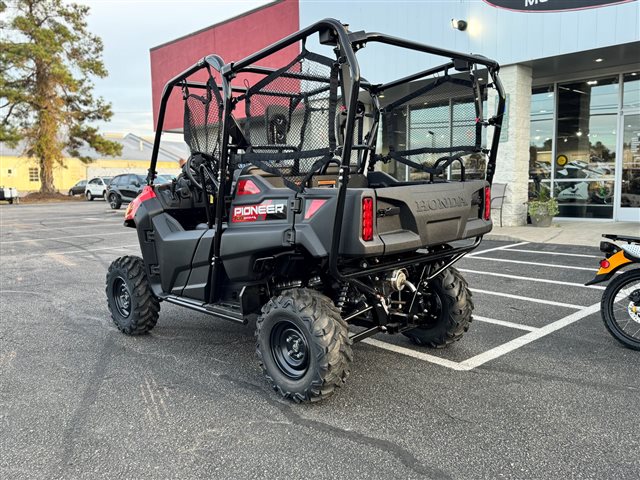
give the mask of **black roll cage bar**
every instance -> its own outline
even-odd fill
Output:
[[[487,123],[495,127],[487,166],[486,179],[491,185],[495,169],[496,155],[505,108],[506,96],[498,75],[499,64],[483,56],[456,52],[427,45],[375,32],[349,32],[345,26],[336,19],[327,18],[288,36],[239,61],[226,64],[220,56],[213,54],[205,57],[189,68],[172,78],[165,86],[162,93],[147,183],[151,186],[155,177],[158,154],[168,100],[175,86],[207,89],[206,83],[187,81],[188,77],[205,68],[212,68],[220,74],[221,80],[220,90],[223,102],[222,139],[218,176],[219,190],[223,196],[216,201],[215,221],[216,231],[211,253],[212,265],[210,300],[215,301],[219,294],[218,279],[222,270],[220,250],[225,201],[228,179],[225,173],[228,167],[231,125],[235,124],[232,114],[233,108],[233,93],[246,93],[247,89],[229,85],[239,72],[269,74],[277,70],[253,64],[297,42],[302,41],[314,34],[319,32],[322,44],[335,46],[337,61],[347,67],[349,72],[349,86],[342,75],[346,101],[345,139],[353,139],[358,96],[361,87],[373,94],[377,94],[396,86],[456,67],[458,61],[485,66],[498,93],[497,112]],[[448,63],[421,71],[387,83],[374,85],[361,79],[355,52],[371,41],[452,59]],[[340,243],[346,193],[350,172],[350,161],[353,141],[345,141],[341,153],[337,202],[332,235],[332,242],[329,254],[329,273],[337,280],[343,282],[354,282],[371,293],[375,293],[370,287],[355,279],[353,274],[343,274],[338,267],[338,251]],[[282,75],[304,80],[312,77],[293,72],[286,72]],[[479,243],[478,237],[470,249]],[[426,254],[425,261],[432,256]]]

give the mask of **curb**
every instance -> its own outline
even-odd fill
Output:
[[[490,241],[502,241],[515,242],[530,241],[525,239],[507,235],[501,234],[493,234],[489,233],[491,234],[485,234],[483,238]]]

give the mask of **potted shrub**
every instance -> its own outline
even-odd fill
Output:
[[[528,204],[528,212],[533,226],[540,227],[548,227],[551,225],[553,217],[559,213],[558,204],[556,198],[550,198],[546,190],[541,190],[537,198],[529,201]]]

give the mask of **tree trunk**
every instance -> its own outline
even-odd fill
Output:
[[[54,193],[56,190],[54,185],[53,172],[53,161],[44,157],[39,157],[40,173],[40,178],[41,184],[40,193]]]
[[[33,152],[35,157],[39,159],[41,187],[40,193],[52,193],[56,191],[54,184],[53,171],[54,163],[62,161],[62,145],[58,138],[59,127],[62,122],[61,116],[64,105],[62,98],[55,94],[57,86],[51,71],[51,65],[45,62],[36,60],[36,92],[36,100],[38,104],[37,121],[33,135]]]

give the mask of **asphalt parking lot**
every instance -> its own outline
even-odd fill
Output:
[[[112,324],[105,304],[104,279],[109,263],[118,256],[138,252],[136,233],[121,226],[123,211],[110,211],[103,201],[64,204],[0,206],[0,475],[1,479],[59,478],[425,478],[448,479],[512,478],[637,478],[640,467],[640,431],[637,412],[640,398],[639,354],[621,347],[604,329],[598,309],[602,288],[581,285],[592,277],[600,255],[597,248],[564,245],[487,241],[458,265],[472,286],[476,317],[468,334],[449,349],[434,351],[412,345],[403,337],[377,336],[355,346],[352,374],[346,386],[330,399],[315,405],[296,405],[279,400],[263,380],[255,358],[253,329],[163,303],[159,324],[147,337],[124,337]]]

